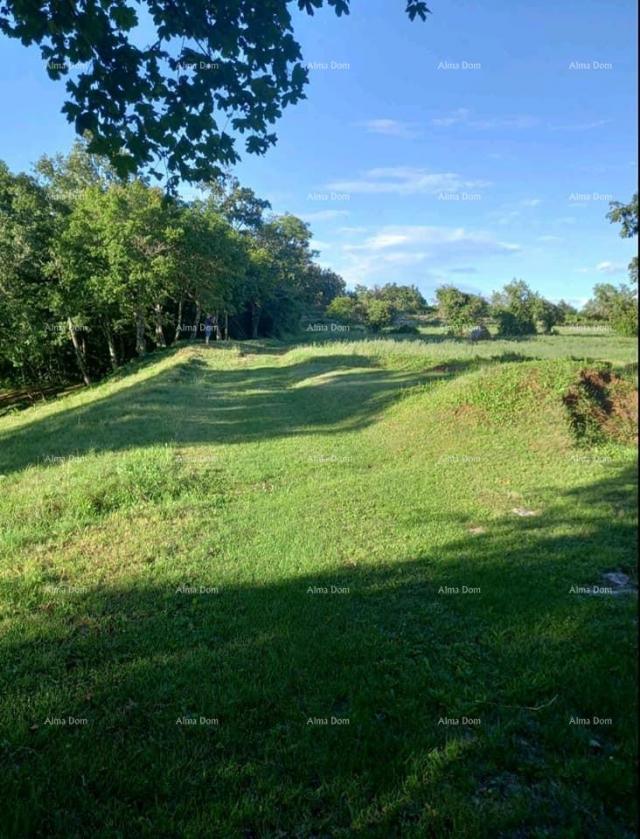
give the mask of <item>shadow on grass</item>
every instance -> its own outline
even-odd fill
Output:
[[[226,587],[217,574],[214,556],[195,578],[181,578],[179,564],[163,568],[161,584],[152,564],[131,586],[53,593],[26,580],[7,588],[7,595],[23,613],[22,633],[4,637],[1,785],[13,816],[5,816],[4,836],[225,836],[251,837],[628,836],[633,829],[634,704],[633,596],[578,596],[570,586],[599,584],[601,572],[631,565],[633,554],[631,470],[620,473],[570,494],[538,519],[497,521],[484,536],[470,537],[462,520],[459,540],[437,552],[382,567],[348,567],[268,584]],[[612,719],[598,728],[570,724],[571,717]],[[46,724],[46,718],[69,719],[86,722]],[[611,503],[621,508],[625,518],[611,516]]]
[[[0,433],[0,473],[16,471],[51,458],[82,455],[91,452],[128,450],[139,446],[241,443],[317,433],[333,434],[366,427],[407,388],[430,381],[442,382],[482,365],[526,359],[518,355],[481,360],[452,361],[422,372],[387,369],[366,356],[326,354],[297,364],[217,369],[210,367],[199,355],[143,381],[127,386],[120,391],[34,421],[14,431]]]

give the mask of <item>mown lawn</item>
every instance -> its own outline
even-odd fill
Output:
[[[473,345],[438,340],[325,342],[303,347],[260,343],[168,350],[100,385],[0,419],[0,836],[76,837],[629,837],[634,831],[636,597],[634,590],[588,593],[609,586],[602,574],[619,571],[635,579],[635,449],[618,441],[578,447],[562,399],[581,368],[606,360],[628,377],[635,361],[633,340],[606,336],[569,336]]]

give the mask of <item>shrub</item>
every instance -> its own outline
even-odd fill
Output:
[[[498,333],[499,337],[513,337],[536,334],[536,326],[531,316],[524,314],[516,314],[510,311],[504,310],[499,310],[495,312],[495,317],[498,324]]]
[[[359,303],[354,297],[346,296],[338,296],[333,299],[326,310],[326,316],[341,322],[356,322],[361,320],[361,315]]]
[[[383,300],[372,299],[367,301],[365,315],[367,325],[374,331],[378,331],[382,328],[391,324],[395,313],[391,304]]]

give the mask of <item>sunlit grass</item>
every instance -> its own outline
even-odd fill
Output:
[[[526,830],[530,836],[627,836],[633,825],[635,595],[573,595],[570,588],[602,585],[605,571],[634,572],[634,449],[615,443],[577,449],[561,396],[588,358],[629,366],[635,359],[632,340],[614,338],[540,337],[527,342],[344,341],[291,346],[250,342],[166,353],[90,389],[0,419],[0,643],[3,649],[0,766],[3,836],[491,836]],[[612,720],[610,724],[571,725],[571,718]]]

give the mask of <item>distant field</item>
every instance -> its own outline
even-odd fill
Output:
[[[636,359],[634,339],[575,334],[473,344],[429,334],[405,340],[315,340],[313,344],[254,342],[166,351],[100,385],[0,418],[0,836],[58,837],[630,837],[635,825],[634,766],[636,747],[635,449],[629,442],[630,398]],[[580,372],[606,363],[620,374],[611,416],[601,416],[578,385]],[[614,572],[631,578],[619,587],[603,575]],[[562,399],[578,392],[572,412]]]
[[[473,343],[465,339],[452,339],[447,337],[445,327],[420,327],[421,336],[385,335],[378,337],[372,334],[348,333],[338,338],[331,332],[312,336],[313,343],[335,343],[345,351],[361,352],[356,347],[364,342],[365,353],[375,352],[383,355],[398,354],[398,343],[402,346],[400,354],[421,364],[432,359],[502,358],[516,356],[528,359],[572,359],[588,363],[594,361],[609,362],[618,367],[637,364],[637,343],[635,339],[616,335],[610,332],[593,330],[570,330],[560,335],[539,335],[518,339],[481,341]],[[292,344],[300,343],[297,338]]]

